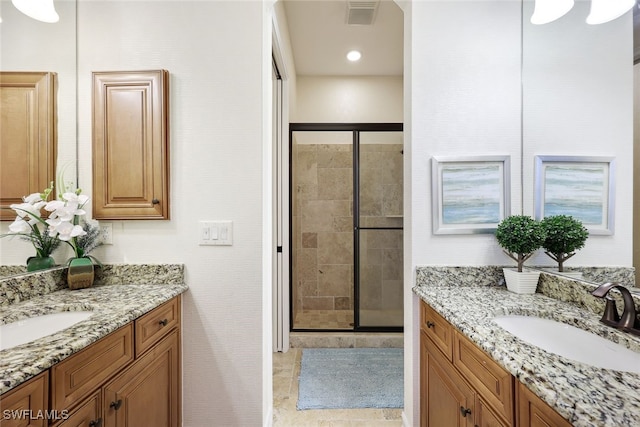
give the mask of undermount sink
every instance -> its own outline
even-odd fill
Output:
[[[74,325],[89,318],[94,313],[91,311],[64,311],[22,319],[11,323],[0,325],[0,350],[3,350],[27,343],[46,336],[56,333]]]
[[[514,315],[506,315],[504,316],[497,316],[491,319],[501,327],[524,341],[547,351],[578,362],[601,368],[627,372],[640,373],[640,354],[629,349],[597,335],[567,324],[553,320],[534,316]]]

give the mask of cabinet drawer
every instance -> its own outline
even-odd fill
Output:
[[[178,296],[156,308],[135,321],[135,353],[137,357],[143,353],[156,343],[175,327],[180,324],[180,296]]]
[[[69,409],[78,402],[82,400],[109,378],[133,360],[133,328],[131,322],[76,354],[51,367],[51,408],[60,411]]]
[[[46,427],[48,421],[43,418],[39,419],[29,420],[29,414],[37,414],[38,412],[47,410],[48,396],[48,372],[45,371],[12,390],[0,396],[0,407],[3,413],[0,416],[0,427]],[[6,410],[9,414],[4,414]]]
[[[461,334],[455,332],[454,341],[453,364],[477,391],[481,394],[488,405],[512,426],[514,419],[514,407],[513,398],[514,380],[511,374],[495,362],[492,358]]]
[[[428,305],[425,302],[421,302],[421,328],[431,340],[444,354],[450,361],[452,360],[453,348],[453,328],[450,323]]]

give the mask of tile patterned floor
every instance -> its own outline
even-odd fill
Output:
[[[327,409],[298,411],[296,407],[298,394],[298,381],[302,352],[301,348],[293,348],[285,353],[273,353],[273,361],[274,427],[398,427],[402,426],[402,409],[341,409],[333,410]]]

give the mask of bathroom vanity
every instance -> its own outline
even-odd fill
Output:
[[[496,324],[492,318],[504,315],[520,315],[549,318],[599,335],[636,352],[640,352],[640,342],[638,338],[599,323],[600,315],[583,306],[581,301],[570,301],[571,294],[577,300],[597,300],[575,280],[573,284],[548,284],[556,280],[568,280],[545,274],[538,292],[532,295],[520,295],[509,292],[502,286],[477,286],[458,283],[420,283],[413,291],[420,299],[420,337],[421,427],[432,427],[448,425],[469,426],[609,426],[614,427],[635,426],[640,415],[640,365],[635,373],[607,369],[578,362],[545,350],[520,339]],[[566,290],[566,294],[556,299],[540,292],[541,286],[545,292],[554,288]]]
[[[59,332],[28,343],[0,351],[0,397],[2,412],[0,423],[1,427],[54,425],[58,427],[81,426],[179,426],[181,418],[181,294],[188,288],[183,284],[128,284],[96,287],[74,291],[63,289],[19,303],[0,307],[1,317],[6,324],[17,318],[28,317],[49,312],[72,310],[90,310],[95,313],[89,318]]]

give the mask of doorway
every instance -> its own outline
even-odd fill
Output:
[[[401,123],[335,124],[291,123],[289,132],[290,150],[290,318],[292,331],[402,331],[403,319],[403,127]]]

